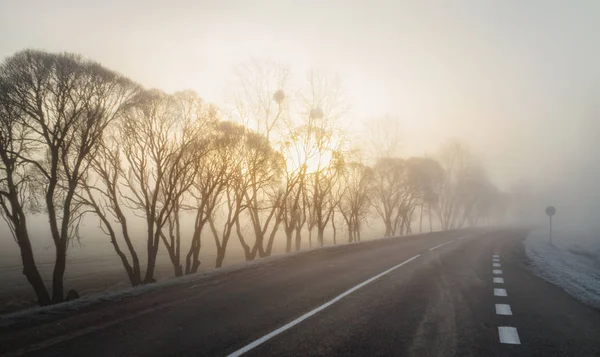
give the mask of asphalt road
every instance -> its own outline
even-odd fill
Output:
[[[220,356],[245,354],[251,356],[600,356],[600,312],[580,303],[558,288],[533,275],[527,265],[522,242],[528,231],[520,229],[482,229],[435,233],[405,238],[389,239],[307,252],[205,277],[191,283],[166,288],[135,297],[101,303],[77,312],[55,312],[43,318],[0,329],[0,351],[9,355],[56,356]]]

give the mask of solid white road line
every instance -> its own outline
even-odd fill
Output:
[[[502,275],[503,271],[498,269],[493,269],[493,274],[498,275]]]
[[[519,344],[521,343],[519,337],[516,327],[499,326],[498,329],[500,342],[506,344]]]
[[[240,356],[278,335],[300,323],[337,302],[345,297],[374,281],[400,267],[420,257],[420,254],[415,256],[359,284],[355,286],[322,305],[310,311],[290,322],[284,325],[264,336],[247,345],[228,355],[228,357]]]
[[[493,263],[493,267],[495,267],[500,268],[501,266],[501,264],[499,263]]]
[[[448,241],[450,242],[443,243],[431,248],[428,249],[431,251],[441,247],[454,242],[455,241]]]
[[[507,292],[506,289],[500,288],[494,288],[494,296],[502,297],[506,297],[507,296]]]
[[[494,277],[493,279],[493,283],[503,284],[504,283],[504,279],[501,277]]]
[[[495,304],[495,306],[496,314],[501,315],[512,315],[512,311],[510,305],[506,304]]]

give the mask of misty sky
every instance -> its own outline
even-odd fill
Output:
[[[485,160],[487,168],[499,184],[505,186],[518,179],[535,180],[541,185],[569,183],[570,189],[563,195],[591,197],[586,188],[597,186],[600,156],[598,148],[600,88],[600,1],[510,1],[418,1],[293,1],[289,0],[217,1],[92,1],[0,0],[0,57],[4,58],[21,49],[31,47],[54,51],[78,52],[120,72],[145,85],[170,91],[191,88],[210,101],[222,103],[228,92],[227,83],[232,66],[251,57],[268,58],[285,63],[300,77],[310,68],[339,73],[347,87],[353,111],[346,120],[363,122],[374,116],[389,114],[397,116],[405,127],[406,154],[433,154],[440,143],[450,138],[464,138]],[[592,196],[600,198],[597,188]]]

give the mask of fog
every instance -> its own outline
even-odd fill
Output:
[[[366,129],[378,118],[387,117],[395,120],[400,131],[399,156],[436,156],[441,145],[453,139],[466,143],[482,163],[492,182],[503,192],[521,192],[511,223],[546,226],[545,206],[554,205],[558,210],[553,222],[567,241],[573,231],[586,236],[594,250],[600,248],[600,149],[597,137],[600,132],[600,3],[596,1],[373,1],[363,2],[331,1],[130,1],[5,1],[0,6],[0,59],[26,48],[79,53],[123,74],[145,86],[172,92],[189,88],[221,108],[230,108],[236,88],[233,76],[235,66],[253,59],[268,59],[290,68],[292,85],[303,80],[310,69],[335,74],[342,80],[348,105],[341,124],[355,143],[363,141]],[[107,265],[122,274],[108,238],[98,230],[97,219],[85,218],[80,243],[71,244],[69,259],[109,255]],[[29,221],[36,253],[51,262],[54,251],[44,216]],[[4,225],[0,231],[0,267],[18,267],[18,247]],[[214,258],[214,244],[209,236],[202,251],[203,269],[211,268]],[[225,263],[243,260],[243,251],[234,238]],[[363,235],[371,239],[383,235],[383,227],[373,218]],[[168,276],[172,271],[161,247],[162,264],[159,277]],[[283,249],[284,241],[277,239],[277,249]],[[135,242],[143,249],[144,241]],[[326,241],[331,242],[330,229]]]

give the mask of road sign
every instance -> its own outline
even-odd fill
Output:
[[[549,228],[549,234],[550,244],[552,244],[552,216],[555,215],[556,211],[556,208],[553,206],[548,206],[546,209],[546,213],[549,217],[550,221]]]

